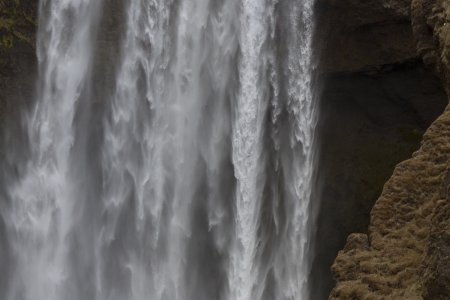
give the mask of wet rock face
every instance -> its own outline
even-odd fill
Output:
[[[315,252],[317,256],[314,263],[312,277],[314,294],[312,299],[326,299],[334,284],[330,270],[338,251],[344,247],[348,236],[354,232],[366,232],[369,225],[371,209],[381,192],[384,184],[392,174],[395,165],[408,158],[420,147],[420,142],[425,131],[442,112],[446,106],[447,98],[438,77],[428,71],[419,63],[395,67],[386,72],[375,74],[360,73],[348,74],[334,74],[326,76],[320,80],[324,85],[319,126],[320,146],[319,171],[321,196],[321,208],[318,216],[316,241],[317,245]],[[355,244],[353,239],[350,244]]]
[[[345,247],[339,253],[332,267],[337,283],[331,294],[329,299],[422,299],[429,300],[450,299],[450,204],[449,198],[450,170],[450,108],[447,108],[425,133],[420,150],[414,153],[412,158],[401,163],[396,167],[394,173],[385,185],[382,193],[371,212],[371,219],[367,236],[368,244],[363,247],[354,241],[365,241],[364,235],[351,235]],[[424,64],[441,76],[444,88],[450,93],[450,66],[449,62],[450,44],[450,2],[446,0],[413,0],[411,4],[411,21],[414,39],[417,45],[417,52],[423,59]]]
[[[430,127],[424,137],[421,149],[415,153],[413,157],[397,166],[392,177],[386,184],[382,194],[376,203],[371,215],[372,217],[368,235],[369,247],[364,249],[347,244],[336,259],[333,269],[338,282],[329,299],[448,299],[448,265],[442,265],[446,260],[436,260],[440,254],[444,254],[443,259],[447,258],[448,245],[441,230],[443,224],[436,219],[436,212],[440,215],[449,213],[442,205],[441,188],[446,177],[450,153],[450,110],[448,110]],[[440,224],[438,231],[433,229],[435,221]]]

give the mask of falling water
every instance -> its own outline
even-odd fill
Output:
[[[24,114],[29,151],[26,159],[15,162],[19,171],[18,179],[9,184],[2,216],[11,257],[6,295],[6,300],[145,300],[201,300],[308,299],[309,237],[312,222],[310,207],[314,161],[314,137],[315,115],[312,54],[313,0],[236,0],[128,0],[119,5],[111,0],[41,0],[38,48],[39,68],[38,90],[34,110]],[[103,63],[115,65],[115,74],[102,74],[101,63],[96,61],[98,26],[107,6],[114,6],[112,13],[123,11],[123,24],[116,25],[120,40],[108,46],[120,45],[120,57]],[[86,112],[94,101],[102,103],[96,111]],[[114,81],[103,87],[99,76]],[[90,93],[93,85],[102,93]]]
[[[89,1],[40,1],[40,23],[38,53],[40,72],[38,88],[38,101],[33,111],[26,115],[27,129],[31,147],[28,160],[23,168],[22,177],[10,186],[9,197],[9,207],[2,215],[6,222],[9,245],[14,256],[10,282],[7,293],[7,299],[63,299],[73,283],[68,282],[68,256],[70,251],[67,241],[67,236],[73,226],[71,214],[71,208],[77,199],[72,184],[70,158],[71,149],[74,143],[73,122],[77,104],[86,85],[90,64],[94,22],[98,12],[98,5]]]

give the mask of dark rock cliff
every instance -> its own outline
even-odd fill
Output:
[[[420,63],[392,67],[390,71],[375,75],[365,73],[331,74],[324,77],[322,81],[324,86],[321,103],[319,129],[320,152],[319,166],[321,199],[321,208],[318,216],[315,254],[317,255],[313,273],[315,300],[327,298],[333,283],[330,269],[338,251],[344,247],[347,236],[353,232],[367,232],[370,219],[370,211],[381,192],[384,184],[392,174],[395,165],[409,158],[420,146],[420,142],[425,131],[429,126],[444,110],[447,98],[438,79],[430,72],[424,69]]]
[[[344,248],[336,258],[333,269],[337,283],[329,299],[450,299],[450,228],[449,181],[450,137],[450,109],[447,108],[425,133],[420,149],[413,154],[412,158],[403,162],[396,167],[394,173],[385,185],[381,195],[371,212],[371,219],[368,234],[350,234]],[[432,69],[441,76],[444,88],[449,92],[450,26],[450,3],[445,0],[413,0],[411,4],[411,28],[417,47],[417,53],[422,57],[425,66]],[[406,1],[389,1],[393,5],[397,2],[400,7]]]

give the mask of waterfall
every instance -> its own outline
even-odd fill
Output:
[[[18,164],[22,170],[21,178],[9,186],[9,204],[2,214],[6,224],[7,239],[13,256],[11,274],[7,274],[10,282],[7,293],[7,299],[45,299],[50,300],[69,299],[66,294],[73,284],[68,281],[70,271],[67,267],[70,249],[68,239],[72,226],[72,207],[77,198],[73,183],[75,179],[71,177],[71,150],[75,141],[73,125],[77,104],[86,87],[91,60],[93,33],[99,10],[96,2],[87,1],[41,1],[37,56],[39,60],[40,76],[38,84],[38,100],[33,111],[25,116],[30,148],[29,156],[25,164]]]
[[[10,256],[6,300],[186,300],[190,299],[271,300],[309,299],[308,276],[310,270],[311,192],[313,188],[315,108],[312,78],[313,0],[216,0],[129,0],[125,1],[41,0],[38,40],[39,75],[36,101],[32,110],[23,114],[29,149],[25,158],[11,163],[17,166],[19,177],[8,184],[2,215]],[[109,13],[123,12],[122,24],[115,24],[119,40],[106,46],[119,45],[120,56],[103,64],[114,64],[114,74],[102,74],[101,62],[97,62],[100,30],[107,6],[115,6]],[[111,78],[107,91],[98,77]],[[87,113],[94,101],[101,103],[96,111]],[[91,93],[93,86],[102,93]]]

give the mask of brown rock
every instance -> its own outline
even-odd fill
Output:
[[[434,123],[425,134],[420,150],[414,153],[413,157],[397,166],[391,179],[387,182],[381,195],[371,212],[371,224],[369,230],[369,246],[365,248],[357,247],[348,244],[339,254],[333,266],[333,271],[338,282],[329,299],[450,299],[450,128],[450,106]],[[427,66],[432,67],[441,75],[446,89],[450,93],[450,2],[446,0],[412,0],[412,25],[418,51]]]
[[[369,237],[370,247],[347,247],[339,253],[333,268],[338,284],[331,294],[330,299],[422,299],[424,270],[423,263],[427,257],[428,245],[432,228],[432,218],[440,197],[440,188],[444,180],[450,157],[450,108],[432,125],[425,135],[421,149],[415,153],[413,158],[398,165],[392,177],[386,184],[382,194],[372,211]],[[431,273],[428,282],[435,284],[433,277],[437,275],[430,266]],[[442,268],[440,275],[443,279],[447,279],[447,268]]]
[[[368,250],[369,246],[368,236],[365,234],[352,234],[348,237],[347,242],[344,251],[349,252],[347,251],[356,250]]]

